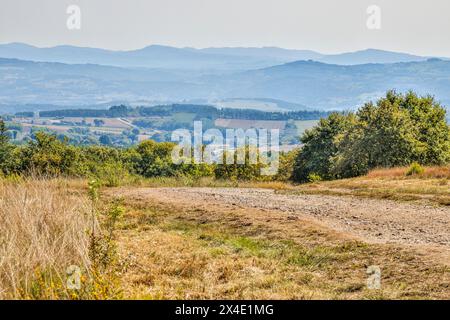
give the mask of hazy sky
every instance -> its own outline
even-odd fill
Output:
[[[450,56],[450,0],[444,0],[0,0],[0,43],[23,42],[39,46],[51,46],[63,44],[125,50],[139,48],[152,44],[162,44],[180,47],[241,46],[276,46],[288,48],[309,49],[330,53],[372,48],[401,51],[425,55]],[[68,16],[65,9],[73,3],[81,8],[81,30],[68,30],[66,23]],[[365,11],[369,5],[378,5],[381,9],[381,30],[369,30],[366,26],[368,15]]]

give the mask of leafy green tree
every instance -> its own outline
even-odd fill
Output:
[[[150,140],[146,140],[139,144],[136,149],[138,157],[135,161],[135,169],[137,173],[145,177],[166,176],[175,176],[175,169],[171,157],[171,152],[174,146],[172,143],[160,143]]]
[[[294,167],[295,161],[298,156],[299,149],[296,149],[288,152],[281,152],[279,158],[279,166],[277,174],[273,177],[274,180],[283,181],[287,181],[292,179],[293,177]]]
[[[112,144],[112,142],[110,136],[106,135],[101,135],[99,139],[99,142],[103,145],[104,145],[108,146]]]
[[[322,119],[318,126],[306,132],[301,139],[304,144],[296,160],[293,177],[295,181],[306,182],[310,174],[318,175],[323,179],[330,179],[350,177],[366,174],[369,170],[379,167],[391,167],[408,165],[415,161],[423,165],[440,165],[447,164],[450,160],[450,130],[446,120],[446,110],[430,96],[420,97],[411,91],[404,95],[389,90],[386,95],[375,103],[367,103],[354,114],[332,114],[326,119]]]
[[[14,147],[10,145],[9,140],[10,139],[6,126],[5,122],[0,117],[0,173],[7,174],[8,174],[11,168],[11,157],[13,148]]]
[[[104,125],[105,123],[103,120],[99,119],[94,119],[94,124],[96,127],[100,127]]]
[[[367,173],[370,169],[378,167],[388,167],[403,166],[409,164],[416,156],[419,151],[419,144],[415,137],[414,133],[415,129],[409,115],[408,111],[401,108],[399,105],[390,103],[387,99],[381,99],[376,106],[371,103],[367,104],[357,112],[356,116],[358,121],[346,132],[336,140],[338,152],[332,160],[331,170],[335,177],[342,178],[356,176]]]
[[[80,152],[76,147],[67,145],[67,141],[59,141],[56,136],[42,132],[35,132],[35,139],[29,142],[27,146],[21,150],[20,158],[21,162],[21,172],[32,172],[37,174],[54,176],[57,175],[72,175],[76,173],[80,158]]]
[[[263,176],[261,173],[262,169],[267,166],[260,161],[261,154],[258,149],[251,147],[246,146],[245,150],[239,149],[232,153],[234,158],[233,163],[227,163],[226,158],[232,155],[224,151],[223,158],[223,164],[217,164],[214,171],[215,177],[219,179],[244,180],[269,180],[273,178],[272,176]],[[244,151],[245,159],[244,163],[238,163],[238,155],[239,151]],[[250,161],[250,153],[257,154],[258,158],[257,161]]]
[[[399,95],[394,92],[389,92],[387,97],[396,102],[404,109],[408,111],[415,130],[415,134],[419,145],[416,160],[423,164],[430,164],[441,165],[450,162],[450,129],[446,121],[446,109],[438,103],[432,96],[419,97],[414,92],[410,91],[405,95]]]
[[[108,109],[109,116],[114,117],[124,117],[128,115],[128,108],[124,105],[120,105],[118,106],[113,106]]]
[[[7,133],[7,128],[5,122],[0,117],[0,146],[2,146],[2,147],[8,144],[9,142],[9,136]]]
[[[306,130],[301,139],[303,145],[297,156],[294,165],[293,180],[299,182],[307,182],[310,174],[314,174],[319,176],[323,179],[333,179],[335,176],[331,169],[333,159],[339,151],[336,143],[336,139],[350,129],[356,120],[354,114],[331,113],[327,118],[322,118],[319,122],[317,126],[310,130]]]

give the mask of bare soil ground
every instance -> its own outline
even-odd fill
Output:
[[[202,207],[214,204],[237,208],[254,208],[281,213],[280,217],[289,220],[300,219],[308,219],[321,224],[331,229],[368,242],[387,243],[397,243],[407,245],[429,245],[450,254],[450,207],[400,202],[390,200],[370,199],[351,197],[316,195],[292,195],[278,194],[272,189],[226,188],[145,188],[132,190],[133,194],[152,198],[171,203],[181,203],[188,204],[194,207]]]
[[[293,195],[277,194],[274,190],[264,189],[212,188],[186,188],[166,189],[152,189],[142,192],[171,201],[189,201],[189,203],[199,205],[212,202],[226,204],[243,208],[255,208],[291,214],[287,218],[309,218],[319,221],[334,230],[355,235],[364,240],[371,242],[434,245],[440,246],[444,249],[450,249],[450,207],[434,206],[423,204],[399,202],[386,200],[336,196],[314,195]]]
[[[119,249],[130,259],[123,278],[127,283],[125,291],[130,296],[154,298],[331,298],[386,298],[393,299],[416,298],[450,298],[450,207],[429,204],[344,196],[284,194],[270,189],[242,188],[125,188],[105,189],[104,198],[123,197],[129,211],[119,237]],[[373,291],[365,289],[366,271],[368,265],[380,265],[383,273],[383,290]]]

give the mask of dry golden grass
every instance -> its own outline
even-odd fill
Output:
[[[99,264],[93,256],[93,247],[99,247],[104,238],[105,233],[97,218],[97,211],[93,210],[93,202],[87,197],[87,182],[81,179],[77,180],[33,178],[26,179],[17,178],[0,179],[0,299],[105,299],[121,297],[117,288],[115,266],[111,263],[106,267],[99,268]],[[73,266],[80,269],[80,288],[74,289],[66,285],[74,271]],[[106,257],[105,252],[100,252],[96,249],[96,253]],[[108,246],[115,244],[111,242]]]
[[[225,179],[216,179],[212,177],[203,177],[197,178],[185,176],[177,177],[160,177],[146,178],[131,176],[126,179],[121,180],[120,186],[141,187],[218,187],[223,188],[232,187],[251,188],[282,189],[288,189],[294,187],[291,184],[280,181],[244,181]]]
[[[286,188],[286,192],[316,194],[339,195],[349,195],[362,197],[408,201],[426,201],[436,205],[450,205],[450,166],[442,166],[440,167],[424,167],[424,172],[420,174],[410,175],[406,175],[408,168],[377,169],[370,172],[365,176],[355,178],[330,181],[326,181],[295,186],[294,188]]]
[[[402,178],[406,175],[407,169],[408,168],[400,167],[399,168],[381,169],[375,169],[371,171],[367,174],[367,178],[373,178],[371,179],[380,178]]]
[[[389,178],[387,179],[395,178],[399,178],[404,179],[407,174],[409,167],[397,167],[399,168],[381,169],[376,169],[369,172],[366,176],[369,179]],[[436,166],[432,167],[424,167],[424,172],[421,174],[415,176],[415,178],[427,178],[446,179],[450,179],[450,166]]]
[[[92,220],[89,215],[91,211],[91,207],[85,196],[78,193],[70,193],[67,184],[64,180],[26,180],[17,182],[0,180],[0,298],[55,298],[70,297],[71,293],[65,289],[66,269],[71,265],[76,265],[85,270],[89,270],[90,266],[88,233],[91,228]]]
[[[448,283],[450,270],[446,267],[424,261],[411,252],[395,246],[370,245],[341,238],[337,235],[301,221],[277,224],[278,218],[265,211],[252,211],[212,206],[206,210],[196,207],[176,206],[139,199],[125,199],[128,211],[120,226],[118,244],[121,255],[122,289],[126,298],[173,299],[239,298],[248,299],[259,298],[300,299],[321,298],[448,298],[450,294]],[[86,181],[57,179],[53,180],[25,179],[10,180],[0,179],[0,299],[84,299],[112,297],[109,279],[93,271],[89,245],[92,226],[100,227],[92,215],[92,204],[87,197]],[[157,187],[163,186],[246,187],[270,188],[283,192],[330,194],[408,200],[430,201],[436,204],[450,204],[449,167],[431,167],[419,175],[405,176],[407,168],[375,170],[363,177],[295,186],[280,182],[253,182],[219,181],[211,179],[165,178],[133,181],[129,184]],[[381,291],[366,290],[366,267],[372,264],[382,265],[387,278]],[[66,268],[75,264],[83,270],[85,289],[82,293],[66,289]]]

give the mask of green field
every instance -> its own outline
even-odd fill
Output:
[[[303,134],[305,131],[306,130],[310,129],[317,125],[317,124],[319,120],[301,120],[299,121],[295,121],[295,124],[297,128],[297,132],[299,136]]]

